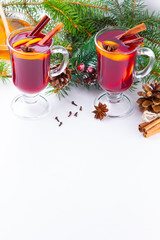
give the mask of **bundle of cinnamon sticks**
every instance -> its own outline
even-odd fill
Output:
[[[142,132],[144,137],[146,137],[146,138],[151,136],[160,132],[160,118],[158,118],[150,122],[146,122],[139,124],[138,128],[140,132]]]

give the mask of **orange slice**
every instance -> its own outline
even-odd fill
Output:
[[[111,41],[107,41],[102,42],[98,41],[97,43],[99,44],[97,45],[101,47],[96,49],[98,50],[97,51],[102,55],[112,60],[117,61],[123,61],[127,60],[130,56],[129,54],[123,54],[122,52],[122,55],[120,51],[119,53],[118,50],[114,52],[107,52],[103,47],[102,43],[108,43],[110,42],[111,45],[113,43],[117,45],[118,44]]]
[[[43,39],[41,38],[35,38],[31,40],[28,42],[27,42],[26,46],[28,46],[38,42]]]
[[[17,46],[21,45],[30,41],[30,39],[23,39],[19,40],[17,42],[13,43],[13,47],[17,47]]]

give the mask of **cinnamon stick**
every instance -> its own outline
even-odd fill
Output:
[[[34,36],[38,34],[50,20],[50,19],[46,14],[35,27],[31,32],[29,35],[30,36]]]
[[[39,43],[39,45],[42,45],[46,43],[53,38],[53,36],[57,34],[64,25],[64,24],[60,22],[60,23],[51,30]]]
[[[137,38],[128,40],[123,40],[123,43],[126,45],[132,45],[132,44],[136,45],[140,45],[144,43],[144,41],[143,37],[141,37]]]
[[[138,127],[139,131],[142,132],[143,132],[144,127],[148,125],[149,124],[150,124],[150,122],[148,123],[149,122],[145,122],[138,125]]]
[[[150,129],[154,127],[154,126],[160,123],[160,118],[159,118],[155,120],[154,120],[147,125],[143,128],[145,130],[143,130],[146,134],[149,130]]]
[[[136,26],[121,34],[115,37],[118,39],[122,39],[130,35],[134,35],[144,30],[146,30],[146,26],[143,22],[142,24]]]
[[[144,138],[145,136],[146,138],[156,134],[160,132],[160,123],[157,124],[153,127],[149,129],[149,130],[144,132],[143,134]]]
[[[146,137],[146,138],[151,136],[160,132],[160,118],[156,119],[150,122],[146,122],[139,124],[139,131],[142,132],[143,132],[143,136]]]

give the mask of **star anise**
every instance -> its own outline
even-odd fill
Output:
[[[33,52],[34,50],[34,48],[32,47],[22,45],[21,48],[22,51],[25,52]]]
[[[104,49],[110,52],[114,51],[119,47],[117,45],[113,44],[109,44],[103,43],[102,45]]]
[[[95,110],[92,112],[96,115],[94,117],[97,119],[103,120],[102,119],[107,116],[106,112],[108,112],[108,109],[106,104],[101,104],[103,103],[99,102],[98,106],[94,106],[96,110]]]

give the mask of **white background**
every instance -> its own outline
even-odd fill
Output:
[[[141,116],[136,103],[134,115],[121,119],[113,119],[107,118],[103,121],[95,120],[93,114],[93,101],[100,91],[96,90],[87,90],[83,88],[73,88],[68,97],[60,101],[54,96],[47,97],[52,106],[52,112],[47,118],[37,121],[28,121],[19,119],[12,114],[10,107],[11,101],[18,91],[11,82],[4,85],[1,82],[0,87],[0,204],[0,240],[90,240],[143,240],[160,240],[160,156],[159,152],[160,140],[160,133],[146,140],[138,130],[138,125],[141,121]],[[159,1],[150,1],[151,8],[158,9]],[[83,107],[83,112],[71,104],[72,100]],[[74,113],[78,110],[78,117],[67,117],[70,110]],[[55,115],[64,122],[60,128],[55,120]],[[136,91],[129,95],[136,101],[138,97]]]

